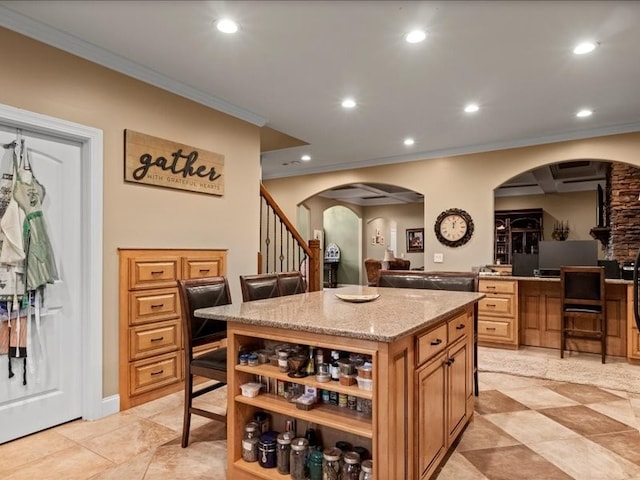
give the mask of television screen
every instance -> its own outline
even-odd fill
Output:
[[[598,240],[581,240],[557,241],[553,240],[551,241],[539,241],[539,268],[545,270],[560,269],[561,266],[598,266]]]

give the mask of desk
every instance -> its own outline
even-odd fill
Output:
[[[479,329],[479,345],[509,348],[517,348],[521,345],[560,349],[560,278],[500,276],[481,277],[481,281],[513,283],[516,287],[513,311],[513,342],[498,343],[482,334],[482,328]],[[633,315],[632,281],[619,279],[606,279],[607,313],[607,354],[615,356],[626,357],[631,364],[640,361],[640,342]],[[581,351],[599,353],[599,346],[592,342],[581,340],[574,340],[576,348]],[[483,311],[479,315],[479,323],[483,322]]]
[[[285,418],[295,417],[298,421],[298,435],[303,434],[308,421],[316,424],[325,445],[344,438],[371,451],[377,480],[424,479],[431,477],[473,416],[473,334],[474,306],[483,295],[476,292],[458,292],[349,286],[330,291],[321,291],[196,310],[195,316],[228,321],[228,379],[227,439],[228,451],[228,477],[237,480],[283,478],[275,470],[262,468],[256,463],[247,463],[241,459],[241,442],[244,426],[256,410],[266,410],[272,415],[274,428],[281,429]],[[241,346],[252,345],[263,348],[268,342],[303,344],[324,349],[365,354],[371,356],[373,364],[373,391],[365,391],[336,382],[317,383],[314,376],[294,380],[271,365],[243,366],[236,364]],[[240,396],[240,385],[255,380],[258,375],[332,391],[371,401],[371,416],[319,403],[309,410],[300,410],[274,393],[261,393],[256,397]],[[352,303],[339,300],[334,293],[355,294],[380,294],[373,302]]]

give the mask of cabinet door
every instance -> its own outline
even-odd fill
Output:
[[[472,374],[468,370],[468,355],[470,355],[468,348],[468,343],[466,339],[451,347],[448,351],[448,355],[444,362],[448,384],[447,432],[448,436],[448,444],[452,442],[458,434],[460,429],[464,426],[467,414],[467,391],[469,383],[468,375]]]
[[[420,477],[428,477],[439,463],[446,451],[445,415],[446,409],[446,367],[443,363],[447,357],[443,354],[416,372],[418,403],[417,441],[418,463],[417,469]]]

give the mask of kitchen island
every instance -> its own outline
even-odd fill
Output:
[[[475,304],[485,295],[473,292],[456,292],[352,286],[271,299],[196,310],[196,316],[228,321],[228,408],[227,413],[228,477],[235,479],[270,479],[283,478],[276,469],[261,467],[258,462],[245,462],[241,455],[244,426],[259,409],[272,415],[272,429],[282,432],[286,420],[297,419],[297,436],[302,436],[309,425],[316,427],[326,447],[341,439],[364,447],[371,453],[376,478],[380,480],[427,479],[431,477],[473,415],[473,332]],[[239,365],[239,352],[247,347],[259,349],[283,342],[313,347],[325,351],[334,350],[372,358],[372,390],[366,390],[339,382],[318,382],[315,376],[294,379],[269,363],[255,366]],[[362,411],[319,402],[306,411],[283,398],[271,385],[292,382],[357,398],[359,403],[371,405]],[[257,397],[242,396],[241,385],[260,380],[265,386]],[[380,294],[376,300],[358,303],[338,299],[336,294],[361,296]]]

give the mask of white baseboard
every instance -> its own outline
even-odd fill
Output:
[[[109,397],[103,398],[102,403],[102,417],[104,417],[120,412],[120,402],[119,395],[116,394]]]

